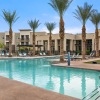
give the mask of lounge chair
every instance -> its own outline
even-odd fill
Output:
[[[23,56],[22,53],[18,53],[19,56]]]
[[[46,56],[46,54],[47,53],[43,52],[43,55]]]
[[[5,56],[4,51],[3,53],[2,51],[1,56]]]
[[[6,53],[6,55],[9,55],[9,53]]]
[[[40,56],[44,55],[40,52],[40,54],[39,52]]]
[[[94,51],[91,55],[91,57],[94,57],[95,53]]]
[[[27,55],[24,51],[23,56],[27,56]]]
[[[8,53],[7,51],[6,56],[9,56],[9,52]],[[11,55],[12,57],[12,52]]]
[[[96,52],[91,52],[88,58],[90,58],[94,57],[95,53]]]
[[[79,53],[78,52],[76,56],[74,56],[73,61],[74,59],[77,60],[82,60],[82,57],[79,57]]]
[[[75,56],[76,56],[75,53],[71,56],[71,60],[74,60]]]

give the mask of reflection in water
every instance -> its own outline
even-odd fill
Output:
[[[86,95],[86,82],[85,75],[85,71],[83,69],[82,76],[82,96],[85,97]]]
[[[36,71],[36,67],[32,67],[32,74],[33,84],[31,85],[35,85],[35,77]]]
[[[63,94],[68,95],[75,97],[80,98],[80,99],[87,95],[93,90],[100,85],[100,82],[98,78],[100,76],[100,72],[91,70],[85,70],[69,68],[57,67],[51,66],[48,61],[48,59],[11,59],[7,60],[0,60],[0,76],[3,76],[12,79],[16,80],[33,85],[37,86],[50,90]]]
[[[54,84],[52,80],[52,67],[50,67],[49,69],[49,73],[48,77],[49,75],[49,80],[46,85],[46,88],[50,89],[48,90],[53,90],[54,88]]]
[[[70,82],[70,68],[66,70],[67,72],[67,76],[69,77],[67,77],[69,84]]]
[[[64,94],[64,71],[62,69],[62,73],[60,70],[60,91],[58,91],[62,94]]]
[[[99,76],[96,72],[95,74],[95,80],[96,78],[95,83],[95,87],[96,87],[100,86],[100,81]]]

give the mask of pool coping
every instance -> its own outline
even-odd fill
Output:
[[[0,100],[81,100],[79,99],[65,95],[60,94],[58,93],[43,89],[44,88],[41,88],[34,86],[28,84],[13,80],[0,76]]]
[[[89,64],[84,62],[87,62],[96,60],[100,60],[100,58],[91,58],[93,59],[80,60],[76,61],[78,60],[72,61],[70,62],[70,66],[68,66],[68,63],[63,63],[53,64],[51,65],[58,67],[56,66],[62,67],[71,68],[75,68],[89,70],[93,70],[100,71],[100,64]]]

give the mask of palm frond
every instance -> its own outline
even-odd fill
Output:
[[[49,31],[49,33],[53,33],[52,32],[54,29],[56,24],[54,23],[52,23],[46,22],[45,25]]]
[[[93,13],[92,11],[90,18],[91,21],[95,26],[97,29],[100,23],[100,13],[97,12],[99,11],[94,11]]]
[[[36,20],[36,18],[33,22],[33,20],[28,21],[28,23],[30,27],[33,31],[34,33],[37,27],[38,29],[39,24],[40,26],[39,20]]]
[[[11,12],[9,11],[4,10],[2,11],[4,20],[8,23],[9,27],[13,27],[11,26],[17,21],[19,17],[17,17],[16,11]]]
[[[73,0],[51,0],[50,4],[49,2],[48,4],[61,16],[63,16],[63,15]]]
[[[83,7],[79,6],[77,6],[77,8],[74,13],[75,16],[74,17],[78,19],[83,25],[85,25],[87,20],[88,20],[90,16],[93,11],[92,9],[92,5],[88,5],[87,2],[83,4],[85,5]]]

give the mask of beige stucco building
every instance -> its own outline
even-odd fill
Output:
[[[68,51],[80,51],[81,53],[82,49],[82,34],[77,34],[65,33],[64,44],[64,49],[65,53]],[[14,31],[13,35],[13,39],[12,43],[13,51],[15,51],[19,49],[20,48],[16,45],[28,45],[32,44],[32,31],[29,29],[20,29],[20,32],[19,33],[15,33]],[[36,34],[36,45],[42,45],[40,49],[42,50],[40,51],[44,51],[48,53],[49,49],[50,51],[49,42],[49,34],[45,32],[38,32],[34,33]],[[87,33],[86,36],[86,46],[87,50],[88,50],[92,51],[95,50],[95,34],[93,33]],[[60,41],[59,34],[52,34],[52,53],[57,54],[59,54],[60,50]],[[8,48],[9,42],[9,33],[7,32],[0,32],[0,43],[4,43]],[[99,31],[99,45],[100,43],[100,29]],[[99,51],[100,49],[100,44],[99,46]],[[37,47],[36,50],[38,49]]]

